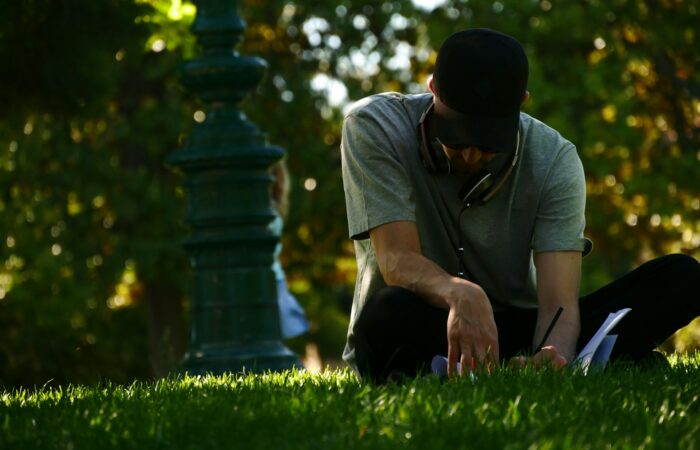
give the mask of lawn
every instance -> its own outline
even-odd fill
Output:
[[[294,371],[257,375],[249,374],[177,378],[122,386],[105,383],[95,386],[46,387],[34,390],[3,390],[0,399],[0,449],[267,449],[303,449],[366,448],[370,449],[535,448],[549,449],[570,448],[700,448],[700,354],[674,361],[672,368],[637,369],[614,364],[603,372],[584,374],[568,371],[518,372],[502,369],[489,376],[483,374],[473,381],[462,379],[446,380],[426,377],[380,386],[362,383],[349,371],[331,371],[315,374]]]

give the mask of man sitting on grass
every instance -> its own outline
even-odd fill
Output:
[[[579,300],[582,255],[591,249],[584,237],[585,181],[582,165],[573,144],[547,125],[519,111],[527,97],[528,62],[521,44],[510,36],[488,29],[471,29],[449,36],[439,51],[429,93],[418,95],[378,94],[359,101],[346,116],[341,147],[349,233],[355,244],[358,273],[344,359],[363,376],[381,381],[394,372],[411,376],[428,369],[433,355],[448,355],[448,372],[453,375],[458,361],[465,367],[490,366],[509,359],[516,363],[567,365],[610,313],[628,306],[633,309],[614,330],[619,336],[611,358],[647,361],[658,344],[700,314],[700,264],[690,256],[672,255],[650,261],[618,280]],[[529,361],[518,357],[539,343],[559,307],[564,311],[541,349]]]

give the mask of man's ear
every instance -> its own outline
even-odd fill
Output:
[[[522,103],[526,103],[530,96],[530,94],[528,90],[527,90],[526,90],[523,96],[523,97]]]
[[[435,91],[433,83],[433,76],[431,75],[428,81],[428,87],[430,91],[433,95],[435,95]]]

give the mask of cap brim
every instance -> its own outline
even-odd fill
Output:
[[[433,124],[435,135],[443,144],[453,148],[463,148],[471,145],[484,148],[496,153],[509,153],[515,151],[519,121],[519,109],[507,114],[496,116],[479,115],[475,116],[464,114],[450,108],[436,100],[433,117]]]

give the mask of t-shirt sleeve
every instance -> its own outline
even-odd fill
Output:
[[[583,234],[585,226],[585,211],[586,191],[585,178],[582,164],[574,146],[568,143],[561,151],[549,170],[539,203],[536,215],[532,247],[535,252],[564,251],[584,251],[585,241]]]
[[[380,125],[376,119],[361,111],[357,111],[346,117],[343,125],[341,147],[342,171],[350,239],[368,239],[370,229],[386,223],[403,220],[415,221],[415,209],[412,191],[406,170],[399,157],[394,143],[399,139],[392,139],[392,130]]]

